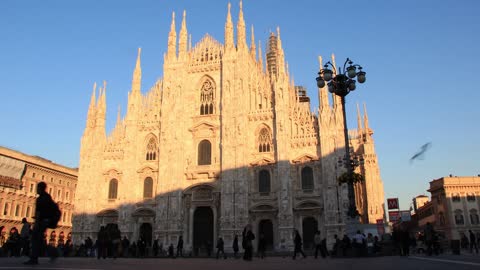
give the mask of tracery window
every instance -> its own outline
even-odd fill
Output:
[[[258,141],[259,145],[258,146],[258,151],[261,152],[269,152],[273,150],[272,143],[272,137],[270,131],[265,127],[261,129],[259,134]]]
[[[210,165],[211,163],[211,145],[210,141],[206,140],[203,140],[199,143],[198,148],[198,165]]]
[[[156,160],[157,154],[156,156],[157,150],[157,146],[155,138],[151,138],[148,143],[147,145],[146,152],[146,159],[147,161]]]
[[[270,175],[269,171],[265,170],[261,170],[259,173],[258,189],[261,196],[262,195],[267,195],[269,194],[271,189],[270,184]]]
[[[458,225],[463,225],[464,223],[464,219],[463,214],[461,210],[457,209],[458,210],[455,210],[454,214],[455,220],[455,224]]]
[[[471,225],[476,225],[480,224],[480,220],[477,210],[473,209],[471,209],[470,212],[470,217]]]
[[[112,199],[111,200],[117,199],[118,187],[118,180],[116,179],[111,179],[109,183],[108,199]]]
[[[301,172],[301,181],[302,189],[305,190],[313,190],[314,188],[314,184],[313,171],[311,167],[306,166],[306,167],[303,168]]]
[[[150,177],[146,177],[144,181],[144,193],[143,197],[146,198],[152,198],[153,194],[153,179]]]
[[[201,105],[200,106],[200,115],[209,115],[214,113],[214,100],[215,102],[214,95],[214,86],[211,80],[206,80],[203,84],[201,88],[201,92],[200,101]]]

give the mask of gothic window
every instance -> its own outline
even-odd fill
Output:
[[[272,137],[270,131],[266,128],[265,127],[260,130],[258,141],[259,144],[258,147],[259,152],[270,152],[273,150],[272,143]]]
[[[146,159],[147,161],[156,160],[157,146],[155,138],[151,138],[148,143],[147,145],[146,152]]]
[[[301,172],[301,181],[302,189],[305,190],[313,190],[314,188],[314,183],[313,172],[312,168],[307,166],[308,167],[304,167]]]
[[[153,194],[153,181],[151,177],[146,177],[144,181],[144,193],[143,197],[146,198],[152,198]]]
[[[258,188],[260,195],[268,195],[270,192],[270,174],[267,170],[263,170],[259,172],[259,175]]]
[[[471,209],[470,212],[470,217],[471,225],[476,225],[480,224],[480,221],[479,216],[477,210],[473,209]]]
[[[458,225],[463,225],[464,223],[464,219],[463,214],[461,210],[457,209],[458,210],[455,210],[454,214],[455,220],[455,224]]]
[[[452,197],[452,201],[455,202],[460,202],[460,196],[457,192],[456,194],[453,194]]]
[[[476,194],[469,193],[471,194],[467,194],[467,201],[474,202],[476,200],[475,195]]]
[[[203,140],[199,143],[198,148],[198,165],[210,165],[211,163],[211,145],[210,141],[206,140]]]
[[[116,179],[111,179],[109,183],[109,186],[108,199],[115,200],[113,199],[117,199],[118,187],[118,180]]]
[[[201,88],[201,92],[200,101],[201,105],[200,106],[200,115],[209,115],[214,113],[214,86],[211,80],[206,80],[203,84]]]

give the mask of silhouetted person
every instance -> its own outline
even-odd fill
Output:
[[[265,258],[266,246],[266,241],[265,237],[263,233],[262,232],[259,236],[258,245],[258,254],[261,259]]]
[[[427,222],[424,231],[424,240],[427,247],[427,255],[430,256],[432,255],[434,240],[435,236],[435,232],[430,222]]]
[[[21,255],[29,256],[30,252],[29,253],[30,247],[30,242],[31,226],[29,222],[28,223],[26,218],[23,218],[22,220],[22,224],[23,224],[21,229],[20,236],[22,244],[22,250]]]
[[[219,237],[217,241],[216,249],[217,247],[216,259],[218,259],[221,252],[223,255],[224,259],[226,259],[227,258],[225,253],[224,250],[224,242],[222,237]]]
[[[179,236],[177,246],[177,252],[176,257],[183,257],[183,237],[181,236]]]
[[[168,257],[171,258],[175,258],[174,255],[174,247],[172,242],[168,248]]]
[[[342,250],[343,256],[346,256],[347,255],[347,251],[351,246],[351,241],[349,237],[345,234],[343,237],[342,242]]]
[[[85,256],[88,257],[92,256],[93,242],[91,238],[89,237],[88,236],[86,240],[85,238]]]
[[[471,231],[473,230],[469,230],[470,246],[470,252],[473,253],[473,249],[475,249],[476,253],[478,254],[479,251],[478,250],[477,242],[475,234]]]
[[[159,248],[158,239],[155,239],[153,243],[153,253],[154,257],[157,257],[158,255]]]
[[[39,257],[43,239],[47,228],[54,214],[53,203],[54,203],[50,195],[46,191],[47,186],[45,182],[39,182],[37,185],[37,194],[40,196],[36,199],[35,214],[35,222],[33,227],[32,236],[32,253],[29,260],[23,263],[29,265],[34,265],[38,264],[38,257]],[[55,259],[55,255],[52,251],[51,260]]]
[[[317,260],[319,251],[321,251],[321,239],[322,241],[321,237],[320,232],[318,229],[315,233],[314,238],[315,251],[315,255],[314,256]],[[322,257],[326,257],[324,256],[326,255],[322,254]],[[324,252],[320,252],[322,253]]]
[[[243,259],[249,261],[253,260],[252,259],[253,251],[253,245],[252,241],[255,239],[255,235],[253,234],[251,225],[249,223],[244,229],[242,233],[242,246],[244,249],[244,254]]]
[[[141,238],[137,241],[137,245],[140,255],[141,258],[145,257],[146,253],[146,242],[143,237],[139,237]]]
[[[119,248],[121,243],[121,233],[119,229],[117,224],[113,224],[111,227],[109,234],[109,237],[111,241],[112,245],[112,255],[114,259],[116,259],[118,255]]]
[[[125,235],[124,238],[122,240],[122,247],[123,255],[124,257],[128,257],[129,255],[128,256],[130,246],[130,242]]]
[[[234,253],[234,257],[236,260],[238,253],[239,249],[238,240],[238,235],[235,234],[232,246]]]
[[[97,234],[97,239],[96,243],[97,249],[97,259],[100,259],[102,256],[104,260],[107,256],[108,234],[104,226],[101,226],[99,231]]]
[[[298,253],[302,254],[305,259],[306,257],[306,256],[302,248],[302,239],[298,231],[299,230],[295,230],[294,245],[294,253],[292,258],[295,260],[296,258],[296,254]]]

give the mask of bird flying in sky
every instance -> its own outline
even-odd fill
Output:
[[[417,159],[423,159],[424,157],[425,152],[431,147],[431,143],[430,142],[421,146],[420,150],[416,153],[410,158],[410,163]]]

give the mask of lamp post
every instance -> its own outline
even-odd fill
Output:
[[[361,66],[352,62],[349,58],[347,58],[342,68],[337,69],[329,60],[318,73],[319,75],[316,79],[318,88],[322,88],[327,84],[329,92],[339,96],[341,99],[344,126],[345,152],[344,164],[346,168],[349,179],[348,184],[348,189],[349,207],[347,215],[353,218],[358,215],[355,202],[355,196],[353,182],[353,176],[354,168],[359,165],[357,164],[358,158],[352,159],[350,152],[345,106],[345,97],[352,91],[356,90],[356,82],[360,83],[364,83],[366,79],[366,72],[363,71]]]

